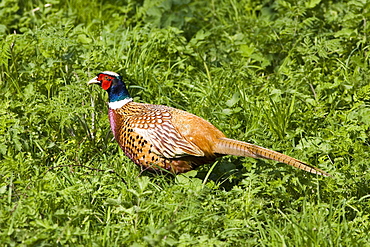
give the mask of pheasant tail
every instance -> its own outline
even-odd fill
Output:
[[[322,170],[307,164],[301,161],[284,154],[264,148],[259,146],[244,142],[227,138],[219,138],[214,151],[216,153],[228,155],[232,155],[248,157],[269,159],[284,163],[308,172],[315,174],[326,176],[331,176],[331,175]]]

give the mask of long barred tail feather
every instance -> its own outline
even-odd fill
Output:
[[[324,171],[320,169],[305,163],[301,161],[284,154],[271,150],[255,145],[248,143],[236,140],[225,138],[220,138],[215,148],[214,152],[220,154],[241,156],[259,158],[269,159],[284,163],[300,169],[311,173],[326,176],[332,176]]]

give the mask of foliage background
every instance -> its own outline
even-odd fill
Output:
[[[226,0],[197,1],[185,0],[126,1],[2,0],[0,4],[0,162],[0,242],[5,246],[254,246],[369,246],[370,149],[369,144],[370,111],[369,56],[369,2],[364,0],[323,1],[283,0],[272,1]],[[87,87],[86,82],[99,72],[106,70],[117,71],[123,75],[136,101],[169,105],[189,111],[210,121],[232,138],[247,141],[291,155],[328,171],[334,178],[317,177],[275,162],[236,157],[224,157],[217,162],[173,178],[144,174],[125,156],[112,139],[107,118],[106,94],[97,87]]]

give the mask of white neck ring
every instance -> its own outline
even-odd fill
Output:
[[[113,102],[109,102],[109,108],[112,109],[117,109],[122,107],[126,104],[133,101],[133,99],[131,98],[125,98],[125,99]]]

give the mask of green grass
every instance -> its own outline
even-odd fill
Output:
[[[0,2],[0,177],[0,242],[2,246],[369,246],[370,216],[370,106],[369,29],[370,7],[367,1],[242,0],[184,1],[165,0],[151,1],[26,1],[4,0]],[[276,162],[228,156],[186,174],[170,177],[142,173],[122,152],[112,138],[107,115],[107,94],[97,87],[87,87],[87,83],[97,72],[111,70],[122,74],[135,101],[167,105],[183,109],[209,120],[229,137],[254,143],[293,156],[329,172],[334,178],[318,177]]]

